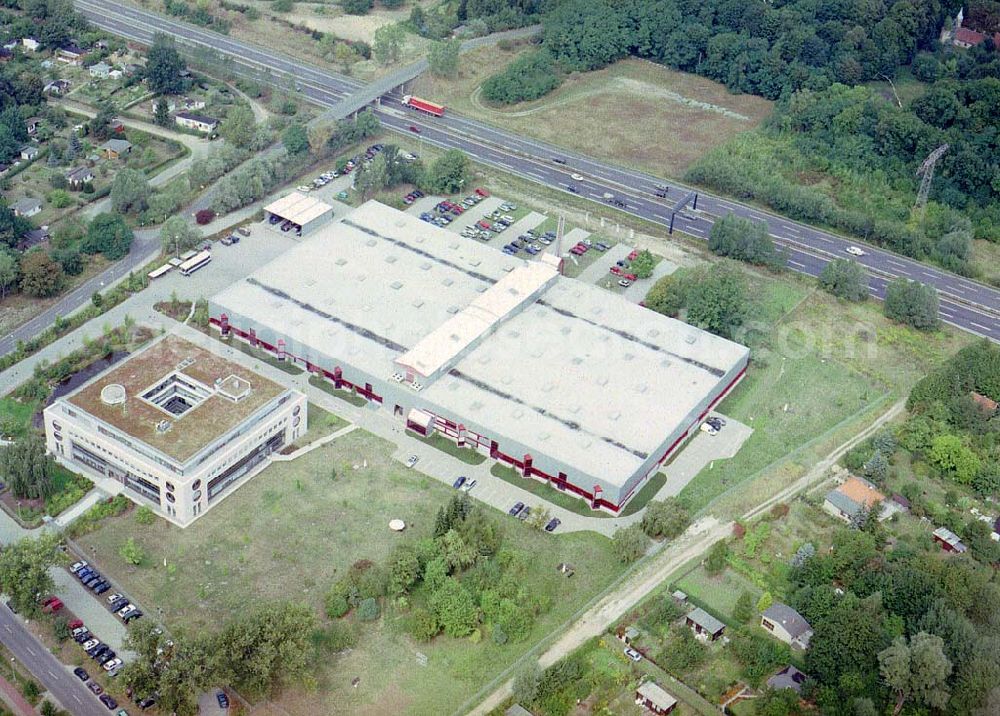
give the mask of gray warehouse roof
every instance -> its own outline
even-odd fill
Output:
[[[445,361],[440,377],[430,377],[419,396],[468,422],[537,449],[584,472],[621,486],[747,355],[747,348],[640,307],[598,287],[556,275],[533,299],[509,302],[514,306],[491,324],[485,320],[471,331],[453,337],[462,350],[434,352]],[[314,236],[214,298],[213,307],[275,331],[310,349],[306,359],[330,357],[387,380],[400,370],[396,360],[475,302],[496,283],[526,262],[375,202],[368,202],[341,221],[318,229]]]

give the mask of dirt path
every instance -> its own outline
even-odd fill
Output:
[[[254,115],[255,122],[259,124],[266,122],[270,116],[269,112],[258,100],[251,97],[231,84],[229,89],[244,99],[249,105]]]
[[[565,634],[542,654],[538,662],[544,668],[550,666],[605,630],[685,563],[699,556],[711,545],[731,533],[733,522],[721,523],[714,517],[708,516],[693,524],[682,537],[670,544],[637,572],[629,577],[613,592],[607,595],[579,618]],[[750,519],[763,513],[775,504],[789,499],[823,479],[829,470],[843,454],[876,432],[905,409],[905,401],[898,401],[870,425],[835,449],[803,476],[744,515],[744,519]],[[469,716],[483,716],[501,704],[511,693],[512,681],[507,681],[471,711]]]

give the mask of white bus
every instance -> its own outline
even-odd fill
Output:
[[[183,263],[179,268],[181,272],[184,276],[188,277],[212,261],[211,251],[201,251]]]
[[[167,263],[152,271],[147,274],[147,275],[150,280],[154,280],[166,274],[172,270],[173,266],[169,263]]]

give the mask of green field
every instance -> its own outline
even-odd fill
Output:
[[[170,628],[213,629],[229,615],[258,600],[296,600],[319,609],[328,586],[359,559],[383,560],[395,544],[429,535],[436,511],[454,494],[449,488],[391,459],[391,445],[359,429],[292,462],[275,463],[183,531],[160,520],[149,526],[138,525],[130,514],[104,521],[96,531],[79,538],[86,549],[95,548],[104,565],[139,602],[162,607],[164,621]],[[348,654],[322,655],[314,669],[317,690],[289,690],[264,711],[297,715],[370,713],[447,714],[533,644],[575,613],[587,600],[607,586],[622,571],[606,538],[590,533],[551,535],[496,516],[505,533],[504,547],[536,556],[520,577],[531,591],[548,595],[551,608],[539,616],[527,640],[505,646],[439,637],[429,644],[415,644],[399,626],[400,613],[388,603],[382,620],[372,625],[352,624],[359,632],[358,642]],[[138,570],[125,566],[117,551],[130,535],[146,550],[147,558]],[[409,525],[403,534],[390,532],[386,524],[393,518],[403,519]],[[572,562],[577,572],[570,580],[554,569],[560,562]],[[415,653],[427,654],[427,666],[417,665]],[[361,679],[359,688],[350,687],[355,675]]]
[[[710,576],[700,565],[677,582],[676,586],[687,594],[711,613],[731,626],[736,623],[732,615],[739,596],[745,591],[749,591],[754,597],[755,604],[762,591],[750,581],[729,568],[725,570],[718,576]]]

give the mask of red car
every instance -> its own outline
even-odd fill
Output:
[[[629,261],[632,261],[636,259],[638,255],[638,250],[634,250],[629,253],[627,257]]]
[[[477,226],[485,230],[489,230],[491,228],[491,224],[485,220],[481,220],[477,222]]]
[[[581,242],[574,247],[580,249],[581,253],[584,253],[589,250],[590,247],[589,247]]]
[[[480,188],[476,188],[475,193],[481,197],[485,198],[491,195],[489,193],[487,190]]]
[[[64,607],[63,602],[58,597],[50,596],[43,603],[42,611],[45,613],[53,613],[58,611]]]
[[[79,628],[84,626],[84,622],[79,619],[74,619],[68,623],[68,628],[72,630],[73,629]]]
[[[581,248],[580,246],[575,246],[570,249],[570,252],[574,254],[574,255],[581,256],[584,252]]]
[[[628,274],[624,274],[624,278],[630,281],[635,281],[638,279],[637,275],[630,273],[626,273]]]
[[[617,276],[621,276],[623,272],[621,268],[617,266],[613,266],[609,269],[611,273]]]
[[[414,125],[410,125],[409,128],[410,131],[416,133],[421,133],[421,131],[418,127]]]

